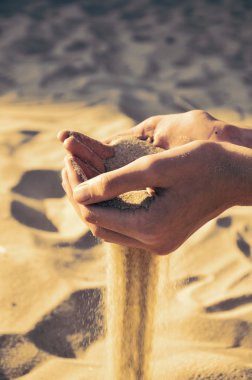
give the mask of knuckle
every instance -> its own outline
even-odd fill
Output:
[[[153,126],[155,122],[155,116],[152,116],[148,118],[145,120],[145,125],[148,126]]]
[[[101,176],[100,181],[100,189],[101,193],[106,193],[110,191],[111,189],[111,181],[109,177],[108,173],[105,173]]]
[[[150,168],[153,162],[153,157],[152,159],[151,155],[146,155],[148,156],[144,156],[137,159],[139,166],[140,168],[141,166],[142,170],[146,170]]]
[[[203,110],[199,109],[198,110],[194,110],[190,111],[189,112],[192,118],[192,119],[197,120],[201,119],[206,120],[208,120],[212,118],[210,114],[207,112]]]
[[[150,117],[145,120],[145,126],[148,127],[154,127],[160,119],[163,116],[158,114],[156,115],[154,115]]]

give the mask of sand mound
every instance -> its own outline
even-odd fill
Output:
[[[113,157],[106,160],[105,166],[107,171],[114,170],[126,165],[135,160],[143,156],[162,152],[164,150],[151,144],[147,141],[139,140],[138,138],[130,137],[125,138],[120,138],[112,142],[115,152]],[[127,209],[148,208],[150,204],[154,199],[146,190],[140,190],[138,191],[128,192],[118,196],[115,199],[99,203],[103,206],[108,206],[115,207],[121,209]]]

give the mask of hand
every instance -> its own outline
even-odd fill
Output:
[[[73,155],[84,176],[83,180],[87,180],[104,172],[105,171],[105,167],[104,163],[106,159],[113,156],[114,152],[113,147],[107,144],[100,142],[78,132],[72,132],[65,130],[59,132],[57,136],[59,140],[63,143],[65,149]]]
[[[161,254],[170,252],[183,243],[195,230],[227,208],[234,204],[252,205],[251,149],[242,149],[241,146],[252,148],[252,131],[224,123],[213,118],[204,111],[191,111],[180,115],[156,116],[147,120],[120,135],[133,134],[139,138],[151,140],[155,145],[165,148],[175,147],[185,143],[187,144],[160,154],[142,158],[123,168],[103,175],[105,159],[113,155],[113,147],[108,145],[111,139],[101,143],[79,133],[66,131],[60,132],[58,137],[75,157],[65,159],[67,169],[62,169],[63,185],[70,200],[84,222],[88,223],[94,235],[108,241],[130,246],[144,248]],[[121,193],[140,187],[160,187],[159,192],[149,210],[124,211],[87,205],[103,200],[109,199]],[[86,185],[77,187],[82,181],[96,177]],[[84,200],[87,189],[91,192],[90,200]],[[81,176],[76,173],[73,166],[78,164]],[[221,140],[231,142],[233,144],[220,144]],[[73,192],[76,187],[81,191]]]
[[[124,136],[134,136],[140,139],[147,140],[147,139],[156,146],[167,149],[182,145],[197,140],[204,140],[220,142],[226,141],[239,144],[239,128],[217,119],[216,119],[207,112],[200,110],[195,110],[178,114],[152,116],[136,126],[117,135],[107,139],[103,142],[109,143],[117,137]]]
[[[66,167],[63,171],[63,185],[69,198],[84,222],[88,223],[94,235],[106,241],[128,246],[143,248],[159,254],[166,254],[176,249],[195,231],[208,221],[236,203],[235,193],[230,186],[229,180],[223,171],[224,163],[223,147],[219,144],[203,141],[197,141],[157,154],[143,157],[119,169],[99,175],[83,184],[81,179],[74,169],[75,160],[72,156],[66,158]],[[112,198],[125,192],[150,186],[157,189],[157,194],[149,209],[127,210],[120,210],[91,204]]]
[[[109,145],[112,141],[121,136],[134,136],[140,139],[150,141],[156,146],[166,149],[168,149],[198,140],[202,140],[220,142],[230,142],[234,144],[252,147],[252,143],[251,130],[245,130],[216,119],[206,112],[201,110],[194,110],[187,112],[178,114],[153,116],[145,120],[136,126],[121,133],[107,139],[102,143],[92,139],[78,132],[63,131],[58,134],[58,138],[63,142],[67,151],[87,164],[87,171],[96,175],[104,171],[104,159],[113,155],[113,147]]]

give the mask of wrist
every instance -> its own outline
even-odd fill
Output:
[[[229,142],[229,143],[249,148],[252,148],[252,129],[246,128],[241,127],[230,124],[226,124],[226,123],[221,122],[214,128],[214,132],[216,139],[216,141],[221,142]]]
[[[223,186],[223,189],[226,201],[230,203],[230,207],[236,205],[252,205],[252,149],[242,146],[225,142],[223,143],[219,143],[219,158],[216,169],[218,173],[219,179]]]

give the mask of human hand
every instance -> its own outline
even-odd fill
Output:
[[[105,171],[105,160],[108,158],[113,156],[114,152],[113,147],[107,144],[98,141],[89,137],[78,132],[74,132],[63,130],[58,133],[57,137],[63,144],[66,150],[74,156],[76,162],[81,169],[81,175],[84,177],[81,179],[85,180],[89,179],[102,173]]]
[[[102,143],[92,139],[78,132],[63,131],[58,134],[58,138],[64,143],[64,146],[68,152],[86,162],[100,173],[104,171],[104,160],[113,154],[113,148],[109,144],[118,137],[125,136],[133,136],[143,140],[147,140],[157,146],[166,149],[173,148],[197,140],[202,140],[220,142],[229,142],[240,145],[249,146],[248,141],[252,147],[251,130],[249,135],[238,127],[216,119],[207,112],[200,110],[194,110],[188,112],[177,114],[153,116],[145,120],[136,126],[132,128],[106,139]]]
[[[181,245],[190,235],[208,221],[218,215],[236,202],[235,193],[230,185],[228,178],[219,168],[225,168],[223,150],[220,144],[202,141],[197,141],[160,153],[143,157],[119,169],[99,175],[84,183],[74,168],[76,161],[73,157],[66,157],[66,167],[63,171],[63,186],[69,198],[83,221],[88,223],[94,235],[106,241],[123,245],[141,248],[160,254],[165,254],[171,252]],[[148,209],[128,210],[121,210],[92,204],[112,198],[122,193],[147,187],[151,187],[156,189],[155,199]]]
[[[116,138],[122,136],[134,136],[143,140],[147,140],[157,146],[165,149],[169,149],[178,146],[197,140],[203,140],[219,142],[227,141],[225,142],[239,143],[238,132],[236,134],[237,127],[215,118],[207,112],[202,110],[194,110],[183,113],[166,115],[159,115],[148,118],[136,126],[123,132],[109,138],[103,141],[108,144]]]

